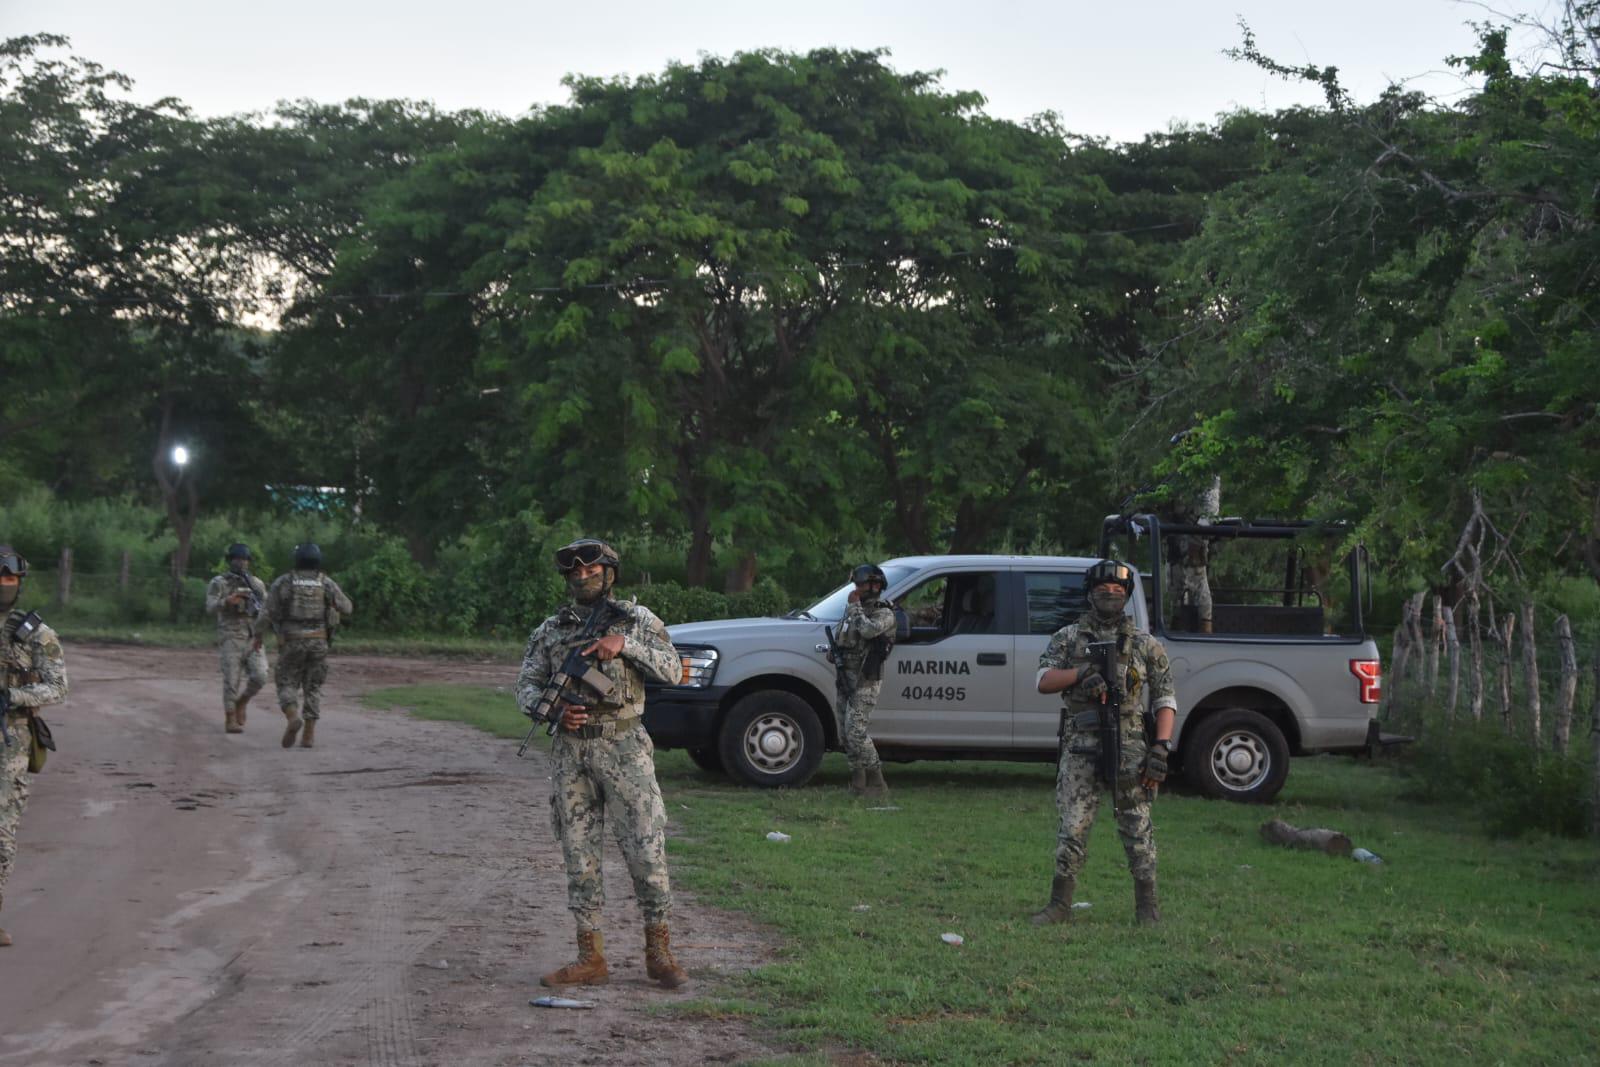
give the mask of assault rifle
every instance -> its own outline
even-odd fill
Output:
[[[1122,641],[1120,637],[1110,641],[1089,643],[1087,649],[1096,668],[1105,682],[1107,689],[1096,709],[1098,716],[1097,734],[1099,742],[1095,774],[1111,789],[1114,810],[1119,812],[1117,787],[1122,763],[1122,742],[1121,719],[1125,693],[1123,688],[1122,653]]]
[[[607,599],[593,608],[566,655],[542,691],[534,707],[522,711],[534,721],[517,752],[518,757],[523,756],[541,724],[546,725],[546,735],[554,735],[562,716],[562,704],[586,702],[585,688],[602,698],[610,696],[616,685],[595,667],[593,656],[584,656],[583,651],[595,642],[612,623],[628,617],[627,610]]]
[[[244,604],[246,617],[250,620],[250,632],[252,637],[256,637],[256,625],[263,608],[263,604],[247,571],[235,573],[230,570],[226,575],[231,579],[237,579],[242,582],[243,588],[236,591],[244,593],[246,598]]]

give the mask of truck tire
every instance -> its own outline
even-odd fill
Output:
[[[759,690],[748,694],[737,701],[724,719],[718,738],[718,749],[724,769],[736,780],[764,788],[799,785],[808,780],[820,766],[824,752],[824,736],[821,724],[810,704],[797,695],[780,690]]]
[[[688,754],[694,764],[701,769],[712,774],[725,774],[725,768],[719,750],[713,747],[688,748]]]
[[[1215,713],[1202,722],[1192,739],[1184,738],[1183,765],[1186,779],[1203,794],[1214,798],[1245,802],[1267,802],[1275,797],[1286,781],[1289,764],[1288,744],[1279,728],[1263,714],[1244,708],[1229,708]]]

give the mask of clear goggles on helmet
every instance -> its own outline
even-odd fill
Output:
[[[557,550],[554,557],[557,567],[563,571],[569,571],[580,565],[590,566],[604,562],[612,562],[611,554],[605,545],[598,543],[582,543],[574,545],[569,545]]]
[[[27,571],[27,564],[22,558],[14,553],[0,554],[0,574],[8,574],[20,577],[26,576]]]

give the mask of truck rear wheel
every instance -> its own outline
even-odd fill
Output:
[[[737,780],[765,788],[803,784],[817,771],[824,753],[824,737],[821,724],[810,704],[795,694],[779,690],[760,690],[748,694],[737,701],[724,719],[718,738],[718,749],[724,769]]]
[[[1229,708],[1216,713],[1200,724],[1192,740],[1184,738],[1183,762],[1185,778],[1207,796],[1243,802],[1268,802],[1278,794],[1287,778],[1289,761],[1288,745],[1282,733],[1270,719],[1258,712],[1243,708]]]

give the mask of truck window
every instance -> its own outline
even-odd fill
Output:
[[[1077,620],[1088,608],[1083,572],[1028,572],[1023,576],[1027,609],[1027,634],[1049,635]]]
[[[914,587],[898,598],[898,605],[906,612],[911,634],[901,644],[929,643],[954,634],[990,634],[998,632],[996,616],[998,577],[996,572],[974,572],[936,576]]]

